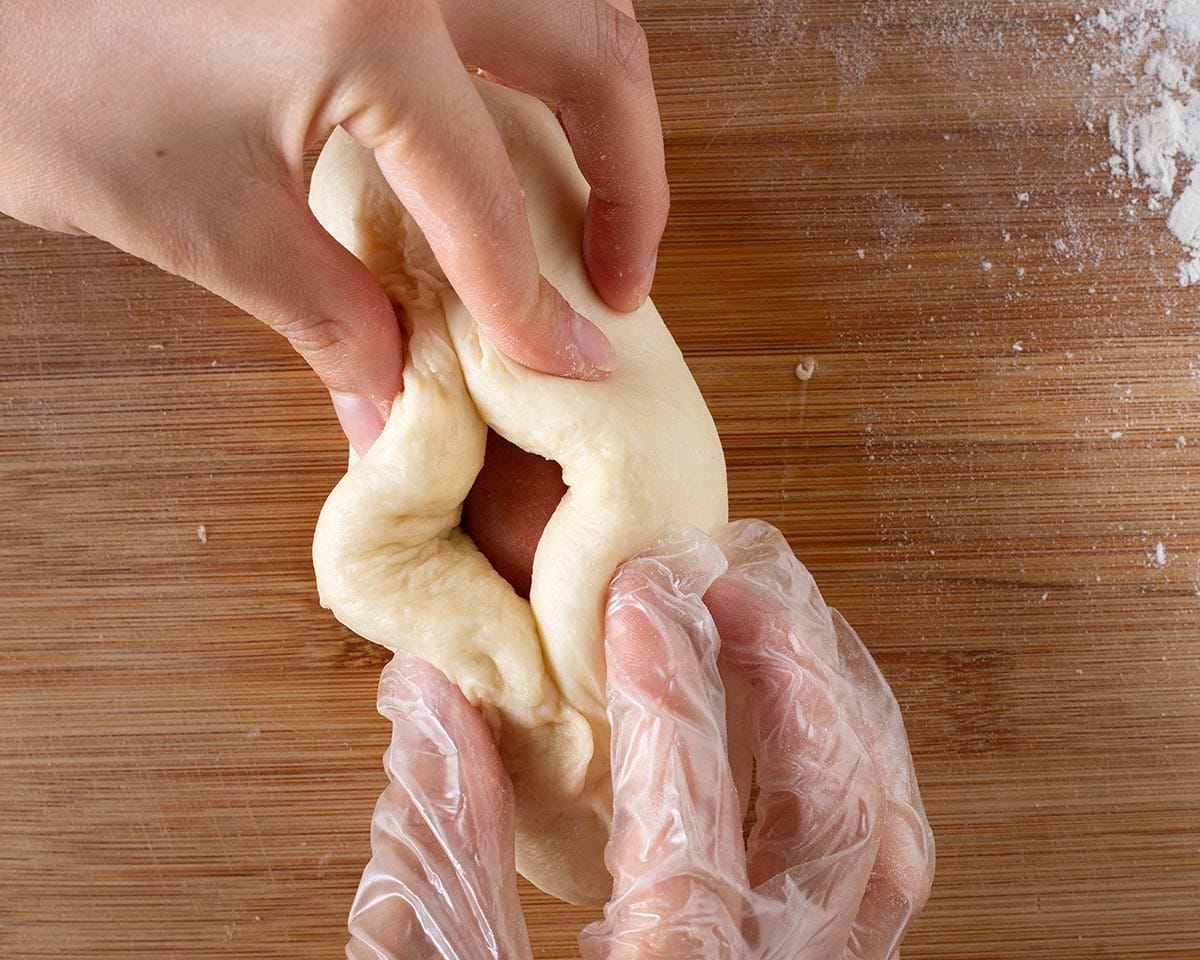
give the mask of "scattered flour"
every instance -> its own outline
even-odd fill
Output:
[[[1095,77],[1123,77],[1134,89],[1125,107],[1108,117],[1108,136],[1115,152],[1107,164],[1113,175],[1127,178],[1136,186],[1150,191],[1149,209],[1170,205],[1166,226],[1184,247],[1187,257],[1179,263],[1179,279],[1182,286],[1200,282],[1200,86],[1194,66],[1200,58],[1200,0],[1120,0],[1115,6],[1100,10],[1088,25],[1104,40],[1105,62],[1092,64]]]
[[[1152,566],[1161,569],[1167,565],[1168,555],[1164,543],[1159,541],[1149,555],[1149,560]]]
[[[208,536],[207,529],[205,524],[199,524],[196,531],[198,540],[202,545],[206,545],[208,541]]]
[[[1167,27],[1176,34],[1185,45],[1196,47],[1200,47],[1200,0],[1172,0],[1167,6],[1164,17]]]

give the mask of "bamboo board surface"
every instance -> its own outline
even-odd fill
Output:
[[[652,44],[674,199],[654,294],[708,397],[727,449],[734,514],[774,521],[875,653],[903,705],[940,857],[933,899],[906,944],[905,958],[1197,958],[1200,942],[1200,288],[1179,289],[1161,214],[1132,221],[1097,166],[1111,150],[1084,127],[1090,93],[1088,42],[1065,43],[1080,7],[1058,1],[647,0],[639,8]],[[0,913],[0,957],[310,958],[341,956],[345,915],[363,862],[387,732],[373,706],[382,653],[349,634],[318,607],[308,553],[317,510],[344,466],[344,446],[319,385],[281,341],[218,299],[94,241],[53,236],[0,220]],[[572,958],[577,930],[591,915],[526,892],[536,957]],[[811,358],[817,366],[806,382],[793,369]]]

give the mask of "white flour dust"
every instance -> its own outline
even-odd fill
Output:
[[[1127,178],[1136,186],[1150,191],[1150,209],[1169,207],[1167,227],[1184,248],[1185,256],[1178,266],[1181,286],[1200,283],[1200,86],[1195,69],[1200,57],[1200,0],[1121,0],[1115,5],[1101,10],[1086,24],[1102,45],[1103,57],[1091,66],[1095,79],[1119,78],[1128,82],[1131,89],[1123,107],[1108,116],[1108,136],[1115,152],[1106,165],[1114,176]]]

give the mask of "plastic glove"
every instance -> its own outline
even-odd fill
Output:
[[[823,603],[813,581],[774,528],[752,521],[730,525],[713,540],[697,534],[666,541],[621,567],[611,589],[605,625],[614,791],[612,834],[606,857],[615,885],[603,919],[582,931],[584,958],[751,958],[801,960],[892,957],[908,925],[926,901],[933,870],[933,840],[921,804],[898,706],[864,647],[845,621]],[[379,710],[393,722],[393,741],[384,761],[391,783],[378,803],[373,822],[373,851],[350,915],[351,960],[432,957],[456,960],[532,957],[515,887],[511,790],[483,719],[439,672],[399,655],[383,672]],[[728,761],[725,698],[717,655],[728,680],[748,689],[746,724],[760,783],[755,826],[743,843],[741,808]]]
[[[351,938],[345,953],[350,960],[413,960],[436,957],[454,960],[530,957],[530,951],[516,885],[512,788],[483,717],[437,669],[411,655],[398,654],[383,672],[379,688],[378,711],[393,722],[392,742],[383,759],[389,783],[376,806],[372,821],[372,857],[364,871],[349,919]]]

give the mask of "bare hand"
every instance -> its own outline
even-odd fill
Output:
[[[661,134],[645,42],[627,0],[329,0],[163,4],[154,0],[5,0],[0,18],[0,210],[38,227],[97,236],[216,292],[283,332],[329,388],[345,431],[361,450],[373,442],[400,386],[402,346],[393,310],[370,273],[321,229],[306,206],[303,181],[303,152],[339,124],[372,150],[393,189],[417,220],[458,294],[498,348],[519,363],[550,374],[600,378],[616,366],[610,343],[596,327],[573,310],[539,273],[519,187],[497,131],[463,65],[555,103],[592,192],[582,241],[585,262],[599,294],[616,309],[632,310],[646,297],[668,205]]]

